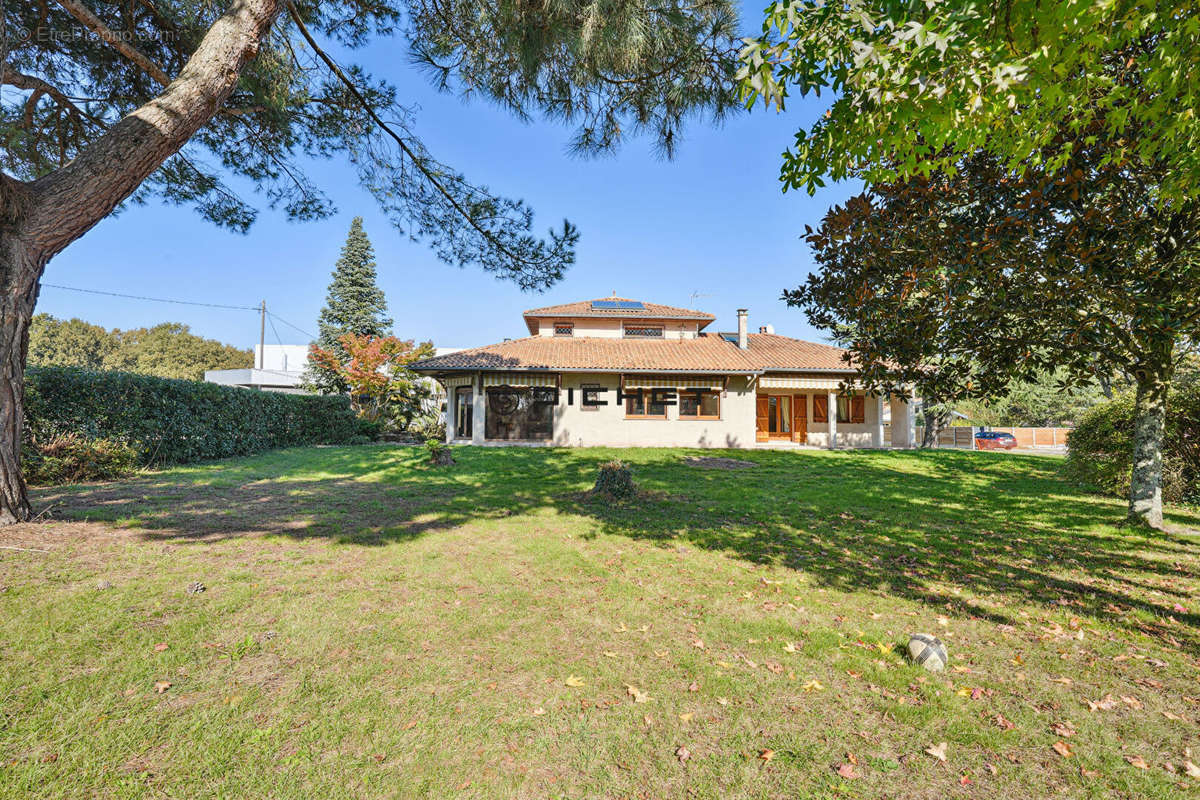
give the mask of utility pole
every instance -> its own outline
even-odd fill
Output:
[[[260,339],[258,351],[257,368],[261,370],[264,368],[265,348],[265,334],[266,308],[265,299],[261,301],[260,312]]]

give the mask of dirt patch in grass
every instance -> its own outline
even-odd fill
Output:
[[[754,462],[730,458],[718,457],[688,457],[684,459],[684,463],[689,466],[707,469],[734,470],[752,468],[758,465]]]

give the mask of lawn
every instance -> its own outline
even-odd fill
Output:
[[[755,466],[731,471],[688,465],[681,450],[458,449],[454,468],[427,467],[418,448],[370,446],[301,449],[156,473],[119,483],[38,490],[46,521],[0,532],[0,797],[777,798],[1197,797],[1200,787],[1200,681],[1200,512],[1169,508],[1172,532],[1152,535],[1117,527],[1123,504],[1078,490],[1058,478],[1059,459],[970,452],[734,452]],[[587,496],[598,463],[616,456],[632,462],[642,497],[620,504]],[[901,651],[909,633],[935,633],[949,645],[950,667],[937,675],[907,663]]]

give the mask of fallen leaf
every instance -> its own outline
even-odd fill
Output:
[[[416,727],[418,724],[418,720],[411,720],[403,726],[403,730],[409,730]]]
[[[1143,704],[1137,698],[1130,696],[1121,696],[1121,700],[1130,707],[1136,710],[1140,710],[1143,708]]]
[[[861,777],[855,772],[854,765],[849,763],[841,764],[837,769],[837,773],[843,778],[851,780]]]
[[[947,757],[946,752],[948,744],[947,742],[940,742],[939,744],[926,748],[924,752],[934,757],[941,762],[947,762]]]
[[[722,706],[727,706],[730,701],[726,698],[722,697],[718,697],[716,700],[717,703]]]
[[[584,681],[576,675],[570,675],[564,682],[565,686],[578,688],[584,686]]]
[[[1198,766],[1189,760],[1184,762],[1184,769],[1186,774],[1191,777],[1200,779],[1200,766]]]
[[[546,710],[541,707],[533,709],[532,714],[535,716],[541,716],[546,714]]]
[[[168,681],[158,681],[154,683],[154,688],[155,692],[160,694],[165,692],[172,687],[172,683]]]
[[[1066,742],[1059,740],[1054,743],[1052,747],[1058,754],[1064,758],[1068,758],[1072,757],[1073,753],[1070,746]]]
[[[965,773],[960,776],[959,783],[962,786],[966,786],[971,784],[972,782],[969,776]]]
[[[784,646],[783,650],[788,653],[794,653],[798,652],[798,649],[794,643],[789,642]]]
[[[637,703],[649,702],[650,698],[649,696],[633,685],[626,685],[628,695]]]
[[[758,758],[765,762],[770,762],[774,757],[776,751],[769,749],[763,749],[758,753]]]
[[[1059,736],[1066,738],[1073,737],[1077,732],[1069,722],[1057,722],[1051,725],[1052,732]]]
[[[690,722],[693,718],[696,712],[686,712],[678,715],[680,720],[686,723]]]
[[[691,753],[686,747],[681,745],[675,750],[675,755],[681,763],[685,762],[691,757]]]
[[[803,683],[802,689],[807,692],[816,691],[821,691],[824,687],[817,679],[811,679],[804,684]]]
[[[994,719],[998,727],[1004,730],[1012,730],[1016,727],[1015,724],[1010,721],[1001,714],[998,713]]]
[[[161,652],[166,650],[169,648],[169,644],[165,642],[161,642],[155,644],[153,649],[157,652]]]
[[[1142,769],[1149,769],[1149,765],[1139,754],[1134,756],[1126,756],[1125,759],[1128,763],[1137,768]]]
[[[1116,699],[1110,693],[1098,701],[1086,701],[1090,711],[1105,710],[1111,710],[1116,707],[1117,703]]]
[[[603,651],[603,656],[610,658],[617,658],[619,654],[614,651]]]
[[[705,650],[705,645],[702,639],[697,638],[690,642],[691,646],[701,650]]]
[[[687,691],[690,692],[699,692],[699,683],[694,681],[688,686]]]

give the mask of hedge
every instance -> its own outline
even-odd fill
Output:
[[[161,378],[113,371],[96,371],[66,367],[28,368],[25,387],[26,438],[43,443],[62,436],[75,435],[91,439],[110,439],[132,445],[142,466],[173,464],[244,455],[288,446],[349,443],[359,439],[358,421],[346,397],[298,395],[258,391],[194,381]]]
[[[1134,415],[1134,398],[1130,393],[1096,406],[1085,413],[1068,437],[1067,475],[1075,480],[1095,486],[1109,493],[1124,497],[1128,495],[1132,462]],[[1163,451],[1163,499],[1171,502],[1188,502],[1200,500],[1200,384],[1172,387],[1168,396]]]

